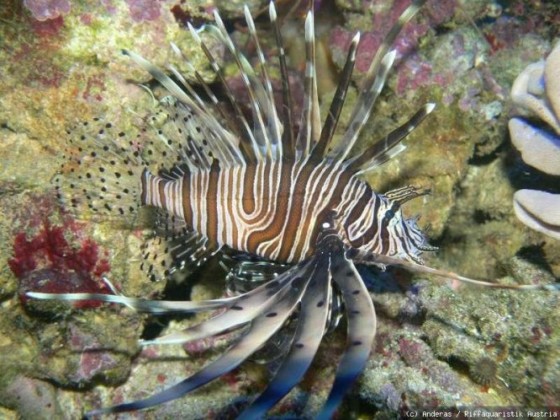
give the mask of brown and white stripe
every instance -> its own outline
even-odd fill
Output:
[[[319,230],[325,213],[334,209],[339,218],[337,225],[341,238],[345,238],[351,246],[366,251],[391,255],[398,255],[423,243],[423,237],[414,227],[400,228],[400,223],[389,223],[391,218],[401,223],[403,217],[393,209],[393,203],[382,195],[377,194],[364,182],[334,163],[325,160],[310,166],[306,160],[299,160],[294,162],[268,161],[253,164],[222,168],[215,162],[209,170],[187,173],[172,181],[145,171],[143,175],[142,204],[163,208],[172,214],[183,219],[189,227],[209,239],[210,243],[218,247],[226,246],[280,262],[299,262],[313,254]],[[418,244],[401,244],[402,236],[410,236]],[[392,238],[395,233],[399,233],[399,238]]]

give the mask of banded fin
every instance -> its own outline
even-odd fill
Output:
[[[235,294],[244,293],[253,289],[263,284],[274,280],[281,274],[291,268],[286,264],[277,263],[267,260],[250,258],[249,254],[241,253],[237,253],[231,256],[227,254],[223,254],[220,264],[226,273],[226,285],[228,292]]]
[[[240,327],[254,319],[269,308],[279,300],[283,298],[287,290],[281,290],[293,279],[292,272],[286,272],[275,280],[271,281],[260,286],[247,293],[237,296],[235,304],[230,306],[227,310],[199,324],[193,326],[182,331],[159,337],[153,340],[145,341],[140,342],[143,345],[180,344],[212,336]]]
[[[366,75],[361,87],[357,102],[354,108],[347,128],[341,139],[333,149],[327,152],[327,156],[333,159],[341,160],[345,160],[351,151],[361,131],[368,120],[376,100],[384,85],[387,74],[393,63],[395,56],[395,51],[388,52],[404,25],[415,15],[427,0],[414,0],[411,5],[407,7],[393,26],[379,47]]]
[[[206,56],[214,72],[220,81],[224,89],[227,98],[234,111],[237,127],[241,128],[241,139],[248,139],[242,140],[241,145],[245,153],[246,160],[252,162],[262,160],[266,153],[266,145],[255,135],[243,113],[235,96],[225,78],[221,67],[194,27],[188,22],[188,27],[195,41]],[[218,28],[208,26],[215,36],[224,41]],[[249,83],[245,77],[244,82]],[[263,150],[265,153],[263,156]]]
[[[355,108],[355,117],[351,119],[347,129],[344,133],[342,137],[332,149],[327,152],[327,157],[333,159],[344,161],[354,146],[362,129],[370,117],[372,108],[383,88],[387,77],[396,57],[396,51],[392,50],[385,55],[381,61],[379,69],[370,87],[361,93]]]
[[[305,70],[304,97],[300,125],[300,129],[296,140],[295,151],[296,159],[307,157],[315,143],[319,140],[320,130],[320,117],[317,87],[317,78],[315,64],[315,38],[314,15],[311,9],[307,14],[305,21],[305,38],[306,60]]]
[[[326,402],[316,418],[323,420],[331,419],[347,391],[364,369],[371,352],[376,330],[376,316],[372,300],[361,276],[352,262],[342,253],[335,253],[332,260],[332,273],[333,279],[340,290],[346,310],[347,322],[347,342],[345,351],[339,363],[334,382]]]
[[[312,152],[313,156],[317,158],[323,158],[327,149],[333,138],[336,127],[344,104],[346,99],[346,96],[353,72],[357,50],[360,39],[360,33],[356,33],[351,42],[348,50],[346,62],[341,74],[340,80],[333,98],[323,126],[321,130],[321,135],[319,141],[315,145]]]
[[[395,203],[400,207],[401,206],[408,201],[421,196],[425,195],[430,194],[430,189],[426,189],[413,186],[408,185],[410,186],[406,186],[391,190],[383,194],[386,197],[391,201]]]
[[[206,82],[199,72],[190,61],[187,56],[185,56],[176,44],[171,43],[172,51],[182,60],[189,70],[195,77],[198,85],[203,88],[204,92],[211,101],[213,105],[219,113],[223,121],[233,122],[233,129],[238,137],[242,137],[242,131],[239,124],[237,124],[238,119],[231,120],[229,110],[224,106],[223,101],[219,100],[210,87]],[[192,97],[195,99],[197,104],[202,108],[206,108],[207,104],[198,94],[196,91],[180,72],[174,66],[169,66],[168,68],[181,83]],[[198,35],[195,30],[195,36],[199,39]]]
[[[241,79],[249,96],[250,107],[253,113],[253,129],[251,135],[258,148],[257,159],[261,160],[265,158],[279,160],[282,156],[282,146],[281,137],[282,127],[277,114],[271,83],[266,68],[266,61],[259,42],[254,23],[248,8],[244,7],[244,14],[251,38],[255,44],[261,69],[261,77],[259,77],[247,58],[239,50],[230,37],[218,12],[214,12],[215,25],[209,25],[204,28],[222,42],[232,55],[240,73]],[[222,83],[227,84],[224,79]]]
[[[266,95],[261,101],[264,107],[264,113],[267,118],[267,129],[270,134],[272,158],[278,160],[283,157],[283,150],[282,135],[283,127],[279,119],[275,103],[274,93],[269,75],[268,75],[266,59],[262,50],[256,31],[255,25],[251,14],[247,5],[244,5],[244,15],[252,39],[255,44],[261,72],[261,78],[263,82]],[[273,2],[271,2],[269,7],[273,8]]]
[[[293,105],[286,60],[286,56],[283,42],[274,2],[272,0],[269,4],[269,18],[273,27],[276,45],[278,52],[278,60],[281,74],[282,92],[282,120],[284,127],[282,135],[283,151],[284,156],[288,159],[293,159],[295,150],[295,141],[293,117],[292,113]]]
[[[314,271],[307,290],[303,297],[300,310],[297,319],[297,326],[291,346],[281,365],[265,389],[238,418],[247,420],[265,417],[267,411],[271,408],[293,388],[299,383],[311,364],[322,340],[326,327],[332,291],[331,284],[330,261],[326,258],[316,258],[314,262]]]
[[[73,302],[88,300],[96,300],[101,302],[121,304],[140,312],[156,314],[185,313],[193,313],[219,309],[234,304],[236,301],[237,297],[200,301],[174,301],[152,300],[128,297],[121,295],[103,294],[81,293],[69,293],[63,294],[55,293],[27,292],[25,295],[31,298],[45,300],[55,300]]]
[[[309,263],[305,262],[291,268],[289,272],[290,279],[284,287],[286,291],[284,297],[268,308],[266,312],[257,317],[251,324],[246,334],[242,336],[220,357],[192,376],[167,389],[148,398],[132,402],[95,410],[86,413],[86,417],[90,418],[94,416],[149,408],[178,398],[233,370],[264,344],[284,323],[296,308],[306,290],[309,280]]]
[[[345,162],[345,167],[358,173],[361,173],[372,170],[378,167],[406,149],[406,148],[401,142],[409,134],[432,112],[435,107],[435,103],[428,103],[419,110],[406,122],[391,132],[383,138],[378,140],[360,154],[353,157]]]

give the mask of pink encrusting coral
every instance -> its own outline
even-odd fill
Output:
[[[146,21],[150,21],[155,20],[159,18],[161,14],[160,7],[160,1],[156,0],[126,0],[132,19],[137,22]]]
[[[116,367],[119,361],[109,351],[101,351],[103,345],[99,339],[78,324],[71,324],[69,328],[70,332],[70,338],[69,345],[70,349],[80,353],[80,359],[75,371],[68,378],[76,383],[81,383],[86,382],[92,379],[98,374]]]
[[[43,21],[55,19],[70,12],[71,6],[70,2],[67,0],[24,0],[23,4],[32,14],[36,20]]]
[[[429,62],[414,54],[418,46],[418,40],[427,34],[430,29],[449,21],[453,16],[457,7],[456,0],[447,0],[437,2],[429,2],[425,9],[425,19],[421,21],[412,23],[406,26],[392,47],[397,53],[397,61],[402,60],[406,63],[406,68],[398,68],[397,73],[406,75],[399,83],[398,91],[404,92],[407,87],[415,89],[421,86],[443,82],[433,75],[432,68]],[[361,40],[358,50],[355,67],[357,71],[362,73],[366,72],[373,57],[383,40],[391,25],[405,8],[409,2],[405,1],[395,0],[391,7],[387,7],[382,11],[377,10],[371,17],[371,23],[364,31],[360,26],[372,5],[364,5],[361,13],[357,15],[356,24],[361,31]],[[329,43],[335,61],[339,61],[337,57],[341,60],[355,32],[345,27],[337,26],[330,32]]]
[[[24,293],[30,290],[39,290],[50,293],[68,293],[75,292],[108,293],[110,289],[101,281],[101,276],[110,270],[109,261],[103,256],[103,252],[93,239],[87,237],[84,230],[84,226],[68,216],[64,216],[62,226],[54,225],[48,218],[37,215],[31,228],[34,234],[30,235],[25,231],[21,231],[15,234],[13,246],[13,255],[8,262],[10,269],[19,280],[20,294],[25,301]],[[96,307],[100,306],[99,302],[87,301],[78,304],[79,307]]]

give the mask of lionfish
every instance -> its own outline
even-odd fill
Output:
[[[389,265],[483,286],[522,289],[549,288],[553,286],[494,284],[423,266],[421,251],[433,251],[414,219],[404,217],[400,207],[409,200],[429,192],[409,185],[380,195],[359,176],[379,166],[406,148],[401,142],[435,107],[431,102],[421,107],[409,120],[362,152],[353,153],[354,146],[384,85],[397,53],[389,50],[404,25],[417,13],[426,0],[414,0],[398,19],[379,48],[363,80],[347,128],[336,142],[334,134],[352,76],[360,34],[353,37],[333,100],[322,126],[319,110],[315,56],[314,14],[311,7],[305,18],[305,43],[306,57],[303,104],[299,124],[294,123],[292,96],[283,43],[274,2],[269,3],[269,16],[278,52],[281,77],[282,106],[277,108],[265,57],[248,7],[244,9],[249,35],[257,50],[258,68],[254,68],[233,42],[218,12],[214,12],[215,23],[202,27],[225,46],[235,61],[248,96],[253,118],[247,119],[218,61],[193,25],[188,25],[193,38],[201,48],[224,89],[227,106],[222,103],[191,64],[184,58],[212,106],[208,105],[181,73],[171,66],[174,79],[134,52],[122,51],[155,78],[171,94],[160,101],[161,110],[151,128],[145,128],[136,136],[114,130],[111,124],[99,119],[81,124],[79,136],[74,132],[57,181],[58,195],[65,204],[78,209],[85,205],[93,212],[133,217],[143,205],[156,208],[156,230],[168,244],[163,260],[164,277],[189,264],[197,264],[224,247],[257,258],[263,266],[274,263],[288,265],[251,290],[228,298],[200,301],[155,301],[128,297],[118,294],[66,294],[27,293],[32,298],[68,300],[95,300],[123,304],[137,310],[157,314],[222,310],[197,326],[140,343],[144,345],[183,343],[242,329],[242,333],[223,355],[194,375],[169,388],[146,399],[93,410],[87,416],[146,409],[180,397],[233,370],[268,342],[287,322],[295,326],[288,348],[267,387],[239,416],[243,419],[260,418],[303,379],[337,311],[346,315],[346,345],[329,394],[317,418],[328,419],[334,414],[345,393],[365,368],[376,333],[376,318],[373,303],[357,265],[362,264],[384,268]],[[146,252],[146,270],[151,277],[156,277],[156,260]],[[156,124],[161,117],[167,124]]]

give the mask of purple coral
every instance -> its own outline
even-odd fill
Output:
[[[97,338],[77,324],[70,324],[70,339],[68,343],[69,348],[80,353],[80,360],[78,365],[70,376],[71,381],[77,384],[85,383],[91,381],[95,376],[111,370],[118,365],[118,360],[108,351],[104,351],[103,345]]]
[[[35,19],[39,21],[43,21],[55,19],[65,14],[69,13],[71,6],[70,2],[67,0],[24,0],[23,4],[32,14]]]
[[[126,0],[129,10],[134,21],[138,22],[145,21],[150,21],[155,20],[159,18],[161,13],[159,0]]]

